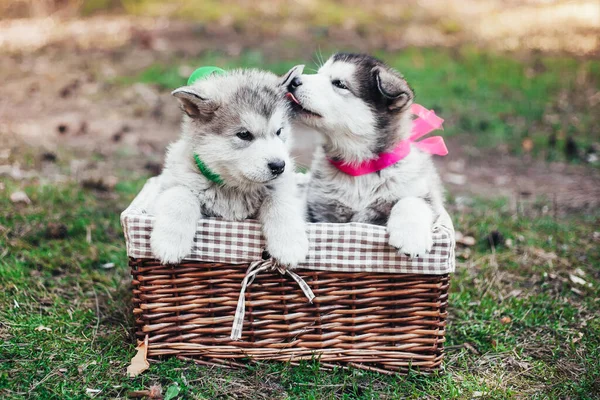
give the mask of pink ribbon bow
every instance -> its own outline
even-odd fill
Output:
[[[426,135],[434,130],[442,128],[443,119],[437,116],[433,110],[429,110],[418,104],[411,105],[411,112],[418,117],[413,122],[412,134],[408,139],[401,141],[395,149],[391,152],[385,153],[381,153],[378,158],[365,161],[359,164],[350,164],[343,161],[336,161],[329,159],[329,162],[339,170],[351,176],[359,176],[379,171],[392,165],[405,158],[410,152],[411,148],[411,144],[423,151],[431,154],[443,156],[447,155],[448,151],[443,139],[441,136],[430,137],[417,142],[416,140]]]

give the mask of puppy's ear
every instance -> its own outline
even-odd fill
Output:
[[[181,105],[182,110],[191,118],[201,120],[206,122],[212,119],[213,113],[220,107],[216,102],[206,98],[200,94],[197,88],[190,86],[185,86],[177,89],[172,92],[172,95],[178,99]]]
[[[297,65],[293,67],[288,71],[288,72],[281,77],[280,78],[280,85],[286,89],[294,77],[300,76],[303,72],[305,65]]]
[[[404,110],[410,106],[414,98],[414,93],[404,78],[400,74],[393,70],[380,66],[373,67],[373,74],[378,90],[383,97],[388,100],[388,108],[393,111],[400,111]]]

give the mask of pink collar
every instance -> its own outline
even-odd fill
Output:
[[[434,130],[442,128],[443,119],[437,116],[433,110],[429,110],[418,104],[411,105],[411,112],[418,117],[413,122],[412,134],[407,140],[402,140],[392,152],[379,154],[377,158],[365,161],[358,164],[349,164],[344,161],[327,160],[339,170],[351,176],[359,176],[379,171],[384,169],[392,165],[405,158],[411,152],[411,144],[428,153],[443,156],[447,155],[448,151],[442,137],[440,136],[429,137],[418,142],[415,141]]]

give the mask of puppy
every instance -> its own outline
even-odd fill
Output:
[[[284,97],[283,81],[274,74],[255,70],[236,70],[220,75],[212,75],[191,85],[176,89],[171,93],[180,101],[183,112],[182,131],[180,139],[168,148],[164,170],[159,178],[160,193],[153,210],[155,220],[151,237],[151,247],[156,257],[163,263],[177,263],[190,253],[199,218],[216,217],[237,221],[249,218],[260,220],[269,253],[282,264],[293,267],[305,259],[309,248],[302,205],[297,193],[293,163],[288,151],[291,141],[289,106]]]
[[[319,132],[323,139],[322,146],[317,149],[312,165],[312,178],[309,184],[307,198],[309,219],[313,222],[360,222],[387,226],[390,244],[411,257],[420,257],[432,249],[432,225],[443,208],[443,191],[440,179],[428,154],[411,145],[405,158],[381,170],[358,176],[353,176],[341,171],[336,165],[356,165],[376,159],[382,154],[394,151],[401,142],[409,137],[412,129],[411,107],[415,94],[402,75],[369,55],[339,53],[334,55],[313,75],[302,75],[302,66],[295,67],[289,72],[287,96],[292,105],[296,121]]]

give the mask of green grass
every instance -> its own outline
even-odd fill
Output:
[[[532,155],[550,161],[565,160],[564,148],[567,137],[572,137],[582,151],[592,143],[600,141],[600,102],[594,100],[600,83],[600,61],[532,55],[522,59],[484,52],[473,48],[465,47],[459,49],[409,49],[396,53],[375,54],[403,73],[416,92],[418,102],[434,110],[445,119],[444,136],[461,136],[466,142],[478,147],[489,148],[502,147],[516,154],[524,153],[522,142],[529,138],[533,143]],[[243,53],[238,57],[230,57],[217,52],[208,52],[199,58],[175,60],[171,65],[154,65],[134,76],[121,78],[124,83],[139,82],[158,85],[164,90],[170,90],[185,84],[187,77],[179,73],[181,65],[191,66],[216,65],[226,68],[264,68],[283,75],[292,65],[307,64],[306,73],[312,73],[316,67],[310,56],[282,61],[269,58],[259,51],[251,50]],[[556,138],[555,148],[548,144],[552,136]],[[331,51],[323,49],[326,56]]]
[[[87,397],[86,389],[102,390],[96,398],[121,398],[136,390],[146,390],[158,383],[164,390],[178,384],[180,398],[358,399],[437,398],[597,398],[600,394],[600,270],[600,247],[592,232],[599,226],[599,215],[572,216],[567,220],[557,220],[533,207],[523,215],[512,211],[507,202],[475,200],[469,208],[453,212],[457,229],[478,239],[468,258],[463,250],[459,252],[459,266],[451,285],[447,353],[443,373],[432,376],[387,376],[355,370],[318,371],[317,364],[311,361],[298,367],[268,362],[242,371],[215,370],[172,358],[155,364],[134,380],[125,376],[125,369],[134,353],[129,272],[118,216],[142,185],[142,180],[121,182],[112,193],[87,192],[72,182],[51,186],[36,183],[24,184],[3,178],[4,194],[22,187],[32,200],[32,205],[14,205],[4,196],[0,196],[0,398],[70,399]],[[496,228],[514,243],[490,251],[484,237]],[[47,235],[48,222],[66,224],[67,237],[55,240]],[[592,288],[572,283],[568,277],[579,267]],[[115,263],[114,268],[103,269],[105,263]]]

